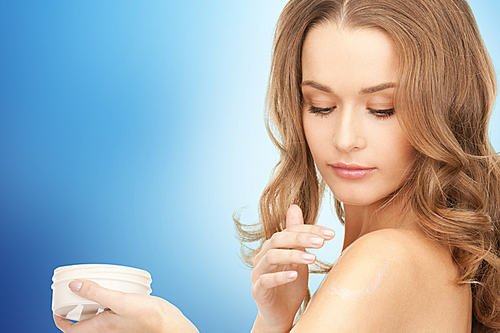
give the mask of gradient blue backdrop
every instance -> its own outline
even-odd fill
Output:
[[[81,263],[115,263],[147,269],[153,276],[153,293],[177,305],[204,332],[249,332],[257,311],[250,293],[250,271],[238,259],[239,245],[234,236],[231,214],[240,207],[250,206],[243,214],[244,221],[256,222],[259,197],[278,156],[264,129],[263,109],[273,29],[285,1],[223,1],[117,1],[1,1],[0,8],[0,218],[1,289],[0,332],[58,332],[51,315],[51,279],[53,271],[58,266]],[[475,0],[471,4],[496,67],[500,68],[499,1]],[[332,262],[340,251],[343,233],[327,205],[318,223],[335,228],[338,237],[318,253]],[[495,148],[500,150],[500,116],[496,110],[490,127]],[[322,277],[311,279],[311,288],[315,288]]]

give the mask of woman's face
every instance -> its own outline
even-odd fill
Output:
[[[393,102],[394,92],[397,78],[398,64],[394,43],[386,33],[376,30],[361,29],[356,31],[340,29],[334,23],[324,23],[311,29],[304,42],[302,58],[303,125],[307,141],[318,169],[337,199],[347,204],[358,205],[369,205],[383,199],[400,187],[403,179],[407,176],[415,156],[415,151],[408,141],[399,124]]]

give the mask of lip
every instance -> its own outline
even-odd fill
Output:
[[[330,165],[338,176],[342,178],[349,179],[361,179],[367,176],[377,169],[373,167],[367,167],[355,164],[335,163]]]

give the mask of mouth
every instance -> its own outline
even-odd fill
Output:
[[[333,168],[334,171],[339,177],[347,179],[360,179],[366,177],[377,169],[374,167],[367,167],[355,164],[336,163],[334,164],[329,164],[329,166]]]

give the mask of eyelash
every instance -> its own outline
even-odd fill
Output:
[[[374,115],[378,118],[382,120],[384,120],[390,117],[395,113],[395,109],[393,108],[389,109],[379,110],[368,108],[369,112]],[[310,105],[309,112],[321,117],[326,117],[330,114],[332,110],[336,108],[337,107],[322,108],[318,108],[311,106]]]

